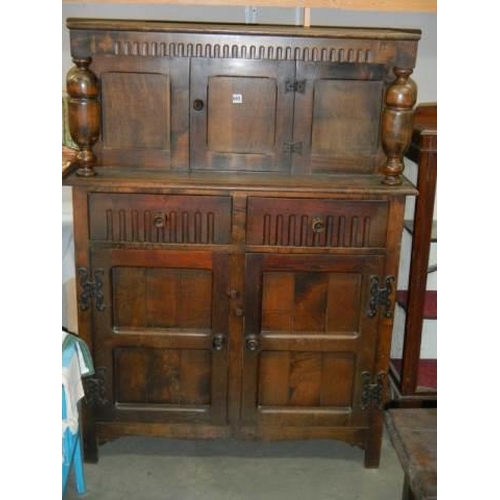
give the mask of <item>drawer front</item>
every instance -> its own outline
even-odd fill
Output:
[[[90,236],[92,240],[112,242],[163,243],[176,244],[227,244],[231,242],[231,198],[223,196],[197,196],[93,193],[89,196],[89,218]]]
[[[274,198],[248,198],[248,206],[247,245],[311,247],[333,248],[338,247],[365,247],[372,248],[385,246],[388,214],[388,203],[384,201],[359,201]]]

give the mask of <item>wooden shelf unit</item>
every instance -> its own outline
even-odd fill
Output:
[[[414,130],[411,144],[406,156],[417,164],[418,171],[417,184],[418,194],[415,204],[414,221],[412,225],[412,242],[408,290],[399,293],[406,314],[402,360],[391,363],[390,375],[393,406],[437,406],[437,390],[430,388],[423,389],[419,385],[420,352],[421,348],[423,323],[425,319],[437,319],[437,291],[427,291],[430,247],[432,243],[437,241],[437,233],[433,219],[437,179],[437,103],[426,103],[418,106],[415,112]]]

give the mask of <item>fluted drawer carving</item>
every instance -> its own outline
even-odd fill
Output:
[[[229,244],[231,237],[231,197],[213,196],[180,196],[96,193],[91,195],[89,200],[90,224],[90,237],[94,240],[114,242],[201,244]]]
[[[312,247],[383,247],[385,243],[387,224],[387,203],[382,201],[351,202],[343,200],[335,200],[248,198],[248,217],[247,244],[252,245]]]

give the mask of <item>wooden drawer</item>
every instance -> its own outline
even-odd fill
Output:
[[[384,201],[362,201],[277,198],[255,198],[248,198],[248,219],[246,244],[253,245],[311,247],[385,247],[388,213],[388,203]]]
[[[198,196],[166,195],[91,193],[89,197],[89,222],[90,238],[94,240],[114,242],[163,243],[192,244],[228,244],[231,240],[231,198],[223,196]]]

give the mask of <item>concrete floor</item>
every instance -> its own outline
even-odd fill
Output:
[[[284,442],[253,442],[230,440],[203,441],[134,437],[123,438],[101,445],[99,464],[84,464],[88,492],[84,498],[91,500],[276,500],[399,500],[402,494],[403,472],[387,435],[384,434],[380,469],[364,469],[363,464],[363,451],[344,443],[324,440]],[[64,500],[74,500],[78,498],[71,478]]]

